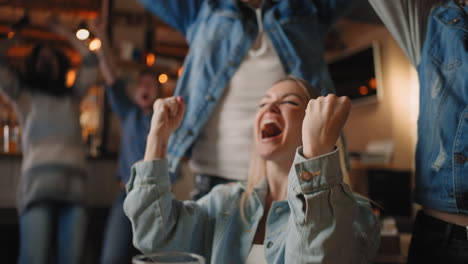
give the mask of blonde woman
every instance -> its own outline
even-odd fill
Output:
[[[247,184],[240,183],[218,186],[199,201],[177,201],[171,191],[166,154],[166,147],[170,135],[179,125],[184,115],[185,105],[181,97],[156,100],[144,161],[134,165],[130,181],[127,186],[128,194],[124,204],[124,210],[132,222],[134,245],[144,253],[167,251],[181,251],[197,253],[204,256],[208,263],[368,263],[374,255],[379,243],[379,226],[366,200],[353,194],[342,179],[338,150],[335,145],[350,110],[349,98],[333,96],[317,97],[318,93],[304,81],[289,77],[273,85],[261,100],[255,118],[253,159]]]

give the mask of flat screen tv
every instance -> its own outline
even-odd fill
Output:
[[[373,43],[372,45],[356,50],[346,52],[328,61],[329,71],[332,79],[338,96],[348,96],[353,101],[353,105],[356,106],[377,102],[382,95],[381,75],[380,66],[380,57],[378,43]]]

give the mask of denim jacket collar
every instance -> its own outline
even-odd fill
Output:
[[[242,3],[241,4],[239,0],[209,0],[208,5],[214,10],[218,10],[222,12],[231,12],[233,13],[245,15],[245,11],[251,9],[247,5]],[[278,2],[282,0],[263,0],[263,3],[261,7],[264,11],[270,8],[276,4]]]

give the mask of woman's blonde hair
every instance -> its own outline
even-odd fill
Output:
[[[245,210],[245,206],[248,199],[252,194],[255,187],[267,174],[266,169],[266,164],[265,160],[260,157],[256,150],[255,143],[251,155],[251,160],[248,175],[247,183],[245,192],[242,194],[240,202],[240,210],[241,218],[246,222]],[[282,82],[287,81],[292,81],[296,83],[299,87],[303,88],[308,96],[308,100],[315,99],[320,96],[320,91],[314,87],[307,81],[296,77],[291,75],[286,77],[279,80],[272,85],[273,86]]]

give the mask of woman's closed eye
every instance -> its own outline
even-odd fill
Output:
[[[294,101],[288,100],[290,101],[282,101],[281,104],[288,104],[296,106],[299,106],[299,103]]]
[[[259,106],[259,108],[262,108],[268,104],[269,103],[260,103]]]
[[[287,104],[295,106],[299,106],[299,103],[295,101],[290,100],[286,100],[279,103],[282,104]],[[262,108],[269,104],[268,102],[263,102],[259,104],[259,108]]]

